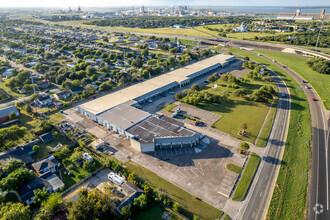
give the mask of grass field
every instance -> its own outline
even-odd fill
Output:
[[[255,145],[260,147],[264,147],[267,143],[273,123],[274,123],[275,116],[277,107],[278,97],[275,96],[273,105],[270,108],[269,113],[267,117],[263,127],[257,141]]]
[[[232,200],[237,201],[243,200],[244,199],[247,192],[254,177],[256,171],[260,162],[260,158],[258,155],[254,154],[252,154],[249,159],[247,164],[241,177],[238,184],[236,189],[232,198]]]
[[[231,219],[227,213],[224,217],[224,220],[231,220]]]
[[[309,82],[317,92],[322,100],[326,109],[330,110],[330,91],[329,87],[330,83],[330,79],[329,75],[323,74],[321,74],[312,70],[305,62],[309,59],[308,58],[300,56],[293,55],[281,53],[276,53],[267,51],[257,50],[255,51],[259,53],[278,61],[294,71],[299,74]]]
[[[252,54],[246,51],[231,48],[231,52],[244,56],[248,56],[252,59],[268,67],[278,74],[285,82],[289,88],[291,99],[291,104],[290,121],[287,139],[285,149],[279,174],[276,182],[277,186],[274,191],[268,212],[268,219],[305,219],[306,217],[307,204],[306,199],[307,195],[308,177],[310,158],[311,123],[308,105],[305,94],[302,90],[297,89],[298,85],[292,77],[271,62],[267,61],[260,57]]]
[[[167,209],[165,209],[159,204],[155,202],[148,206],[148,209],[143,210],[135,212],[131,219],[135,220],[158,219],[162,219],[161,217],[164,212],[168,212],[173,216],[170,218],[174,220],[181,219],[174,214],[174,213]]]
[[[163,110],[169,111],[173,108],[177,106],[176,104],[172,103],[168,103],[164,105]]]
[[[227,164],[226,167],[227,169],[237,174],[240,174],[242,170],[242,168],[234,164]]]
[[[125,164],[126,168],[134,172],[137,177],[147,181],[150,186],[155,189],[162,189],[166,191],[167,196],[173,200],[174,202],[178,202],[186,212],[185,215],[192,219],[193,215],[197,215],[202,219],[216,219],[223,214],[223,212],[204,202],[198,199],[192,195],[178,187],[172,184],[151,171],[130,161]]]
[[[0,82],[0,89],[2,89],[6,91],[9,95],[15,98],[21,98],[26,97],[30,94],[21,94],[13,91],[9,88],[5,86],[5,82]]]
[[[236,89],[229,88],[227,82],[219,79],[214,83],[212,83],[202,88],[213,94],[222,94],[225,90],[229,95],[228,100],[226,100],[220,104],[214,103],[211,104],[202,102],[198,107],[211,112],[221,115],[222,117],[211,126],[213,127],[227,133],[236,138],[253,143],[256,138],[269,109],[269,104],[260,103],[251,101],[246,98],[242,97],[236,97],[233,93]],[[256,90],[262,86],[269,83],[259,80],[255,80],[251,79],[251,81],[247,83],[240,82],[241,88],[244,88],[248,95],[252,94]],[[250,135],[246,137],[239,136],[238,132],[242,129],[241,127],[243,123],[247,123],[247,131]],[[217,84],[218,85],[216,89],[212,88],[213,84]]]
[[[2,89],[0,89],[0,102],[9,100],[10,98],[10,96]]]

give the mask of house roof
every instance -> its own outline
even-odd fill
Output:
[[[11,106],[9,107],[5,107],[7,108],[0,109],[0,118],[3,117],[9,116],[12,112],[15,112],[18,117],[19,115],[19,113],[16,107],[15,106]]]
[[[18,191],[21,196],[20,195],[21,201],[23,203],[30,199],[34,197],[34,195],[33,191],[38,189],[42,189],[44,186],[47,190],[48,188],[57,189],[64,186],[64,184],[56,175],[51,173],[52,172],[48,172],[34,179],[19,187]]]
[[[53,140],[53,136],[51,132],[48,132],[40,136],[40,140],[41,139],[43,143],[47,143]]]
[[[5,165],[8,161],[9,160],[13,158],[22,160],[22,162],[26,164],[31,163],[34,161],[33,157],[31,156],[34,152],[32,149],[35,144],[36,146],[39,142],[39,140],[34,140],[36,141],[29,142],[29,143],[22,146],[19,146],[15,148],[10,149],[1,153],[0,158],[0,163],[3,165]]]
[[[83,88],[79,87],[73,87],[75,88],[71,88],[71,92],[78,92],[83,91]]]
[[[47,100],[51,98],[50,96],[46,95],[47,96],[42,96],[38,98],[39,101],[43,101]]]
[[[39,173],[46,168],[51,169],[53,167],[58,165],[60,163],[54,158],[48,158],[43,160],[42,160],[32,164],[33,168]]]

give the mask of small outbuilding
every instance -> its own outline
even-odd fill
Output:
[[[99,139],[96,140],[91,143],[91,145],[95,150],[97,150],[105,145],[105,142],[103,140]]]

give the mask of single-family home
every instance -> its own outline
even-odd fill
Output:
[[[43,89],[48,87],[49,85],[48,81],[41,81],[37,82],[37,85],[39,89]]]
[[[48,132],[44,134],[40,136],[39,135],[40,140],[44,143],[47,143],[53,141],[53,136],[51,132]]]
[[[64,187],[64,183],[59,179],[57,175],[51,172],[47,172],[42,175],[26,183],[19,187],[18,192],[19,193],[21,202],[26,204],[29,205],[33,203],[34,202],[34,198],[35,196],[33,191],[39,189],[43,189],[45,186],[46,190],[50,193],[53,192],[57,192],[60,188]]]
[[[84,159],[90,162],[93,162],[93,157],[91,157],[88,153],[84,153],[83,156]]]
[[[81,92],[83,91],[83,88],[79,87],[73,87],[75,88],[71,88],[70,90],[72,94],[82,93]]]
[[[117,210],[120,214],[122,209],[124,206],[129,205],[133,204],[135,198],[137,198],[141,195],[143,194],[143,190],[142,190],[135,185],[129,182],[125,182],[122,186],[121,188],[125,195],[126,195],[125,199],[121,201],[120,205],[117,208]]]
[[[9,120],[9,116],[12,112],[16,112],[15,113],[17,117],[21,114],[19,112],[15,106],[11,106],[9,107],[5,107],[7,108],[0,109],[0,122]]]
[[[61,92],[60,92],[54,95],[55,98],[59,100],[64,100],[71,96],[70,92],[68,91],[63,91]]]
[[[41,96],[39,97],[35,100],[33,101],[40,107],[42,107],[51,105],[52,101],[52,97],[48,96],[50,95],[44,95],[46,96]]]
[[[137,36],[130,36],[132,37],[128,38],[128,41],[138,41],[141,39]]]
[[[54,156],[51,156],[45,159],[32,164],[33,169],[36,171],[38,175],[42,175],[42,174],[47,172],[49,171],[53,173],[55,173],[57,169],[60,165],[60,163],[56,160]]]
[[[2,76],[5,78],[10,78],[12,73],[12,70],[14,69],[7,69],[6,71],[2,73]]]

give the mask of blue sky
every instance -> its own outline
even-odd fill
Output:
[[[75,7],[79,5],[83,7],[96,7],[105,6],[109,7],[128,6],[138,6],[142,5],[151,6],[155,6],[159,5],[163,6],[174,5],[203,5],[210,6],[208,5],[221,6],[293,6],[297,7],[308,6],[330,6],[329,0],[315,0],[317,1],[309,0],[267,0],[269,1],[261,0],[252,0],[248,1],[244,0],[230,0],[232,1],[224,0],[120,0],[122,1],[114,0],[0,0],[0,7],[61,7],[61,8],[70,6]]]

